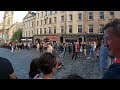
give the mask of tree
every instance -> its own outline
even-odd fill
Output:
[[[11,39],[13,41],[17,41],[15,40],[20,41],[22,37],[22,30],[20,29],[16,31],[13,35]]]

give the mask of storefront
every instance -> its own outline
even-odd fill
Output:
[[[26,38],[22,38],[21,41],[24,42],[29,42],[27,41],[33,42],[33,37],[24,37]]]
[[[77,42],[83,42],[84,40],[84,39],[83,35],[65,35],[67,36],[63,36],[64,40],[64,42],[72,42],[70,43]]]
[[[48,42],[48,41],[52,43],[53,45],[55,42],[59,43],[59,35],[37,35],[39,36],[35,36],[34,39],[35,41],[39,39],[40,39],[40,42]]]
[[[102,39],[104,34],[87,34],[86,36],[86,40],[87,42],[94,41],[101,42]]]
[[[49,39],[49,42],[53,43],[52,44],[60,42],[59,41],[59,36],[57,35],[50,35],[52,36],[47,36],[45,37]]]

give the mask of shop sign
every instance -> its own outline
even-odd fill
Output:
[[[58,38],[56,37],[58,36],[47,36],[47,38],[54,39]]]

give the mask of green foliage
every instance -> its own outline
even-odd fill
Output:
[[[13,35],[11,39],[13,41],[20,41],[22,37],[22,30],[20,29],[16,31]]]

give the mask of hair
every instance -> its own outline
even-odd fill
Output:
[[[115,19],[111,21],[112,22],[107,23],[103,29],[105,30],[109,28],[112,28],[114,30],[115,34],[119,39],[120,37],[120,19]]]
[[[38,58],[34,59],[31,61],[30,67],[29,76],[30,78],[34,78],[35,75],[40,73],[40,70],[38,68]]]
[[[78,76],[80,75],[75,74],[71,74],[67,76],[67,79],[83,79],[83,77]]]
[[[43,54],[42,54],[39,59],[38,64],[39,69],[40,69],[43,74],[48,74],[52,73],[53,66],[54,67],[56,67],[57,61],[56,60],[56,56],[55,56],[52,54],[48,52],[47,52]]]

